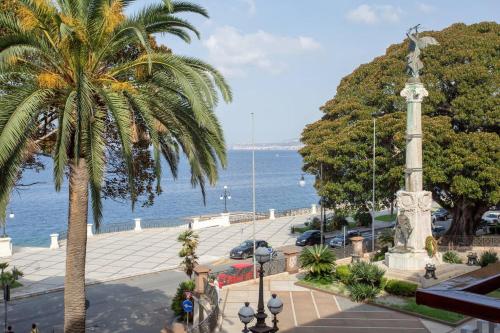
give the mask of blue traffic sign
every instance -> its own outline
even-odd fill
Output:
[[[191,313],[193,310],[193,304],[192,302],[188,300],[184,300],[182,304],[183,310],[187,313]]]
[[[273,250],[272,248],[267,248],[269,254],[272,254]]]

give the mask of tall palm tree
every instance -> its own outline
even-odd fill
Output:
[[[106,169],[106,147],[109,143],[108,132],[118,133],[123,157],[129,169],[129,188],[132,192],[132,207],[135,198],[131,148],[134,137],[138,134],[150,140],[159,188],[161,170],[160,157],[164,156],[175,178],[180,154],[185,154],[190,165],[192,186],[199,185],[203,193],[206,182],[214,184],[218,176],[217,164],[226,165],[226,156],[223,134],[214,112],[219,91],[226,102],[231,101],[231,92],[223,77],[211,66],[196,59],[174,55],[166,48],[156,46],[152,34],[172,34],[189,42],[190,32],[199,35],[194,27],[173,14],[188,11],[207,16],[205,9],[193,4],[166,0],[161,4],[148,6],[133,16],[127,17],[123,11],[135,0],[15,0],[18,6],[15,10],[0,13],[0,108],[0,213],[4,214],[10,191],[19,175],[24,160],[42,147],[51,150],[53,156],[55,189],[59,191],[66,172],[69,178],[69,205],[67,251],[64,299],[65,307],[65,332],[85,332],[85,276],[87,208],[90,196],[94,223],[98,228],[102,215],[101,187]]]

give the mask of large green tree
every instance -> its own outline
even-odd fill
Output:
[[[498,204],[500,199],[500,47],[500,25],[491,21],[471,25],[455,24],[441,31],[423,33],[437,39],[440,45],[426,48],[421,57],[425,65],[421,79],[429,93],[423,103],[423,149],[424,185],[426,190],[432,191],[434,199],[441,205],[453,212],[453,222],[448,234],[455,235],[472,235],[479,224],[482,214],[492,205]],[[301,151],[305,161],[304,170],[313,173],[323,163],[324,181],[316,184],[320,194],[325,195],[328,205],[335,206],[342,204],[358,209],[371,200],[373,115],[377,116],[376,145],[376,196],[379,203],[393,201],[395,192],[404,186],[406,101],[399,94],[408,78],[405,69],[408,40],[402,43],[390,46],[384,55],[358,67],[354,72],[342,79],[335,96],[321,108],[324,114],[321,120],[307,126],[301,136],[305,146]]]
[[[191,168],[193,186],[199,184],[203,192],[206,182],[214,184],[218,176],[217,166],[227,164],[223,134],[214,112],[219,91],[226,102],[231,100],[231,92],[223,77],[209,65],[196,59],[174,55],[168,49],[153,45],[153,34],[168,33],[189,41],[191,32],[198,35],[195,28],[174,14],[188,11],[208,16],[203,8],[193,4],[166,0],[160,4],[148,6],[133,16],[127,17],[123,12],[134,0],[11,0],[17,5],[0,13],[0,187],[0,215],[4,215],[10,192],[26,159],[41,149],[51,152],[54,160],[54,180],[58,191],[67,173],[69,178],[69,199],[68,232],[64,297],[65,313],[65,332],[85,332],[85,283],[86,231],[89,197],[94,221],[99,227],[102,212],[101,193],[108,158],[107,147],[116,145],[126,166],[132,203],[136,200],[134,180],[134,143],[146,139],[150,145],[155,174],[159,186],[161,171],[160,157],[164,157],[175,177],[180,153],[185,154]]]

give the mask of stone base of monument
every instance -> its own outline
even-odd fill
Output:
[[[433,264],[440,264],[442,261],[435,257],[434,258],[430,258],[425,250],[423,251],[405,251],[407,252],[399,251],[389,252],[385,254],[385,258],[384,262],[386,266],[390,269],[394,269],[408,271],[421,271],[425,269],[426,264],[430,263]]]

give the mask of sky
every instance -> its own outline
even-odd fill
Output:
[[[318,110],[326,101],[334,97],[337,86],[342,78],[350,73],[361,64],[369,62],[377,56],[383,55],[389,45],[402,42],[409,27],[421,23],[423,30],[440,30],[456,22],[470,24],[483,21],[500,21],[500,0],[436,0],[432,1],[348,0],[190,0],[208,9],[210,16],[209,20],[194,14],[179,15],[196,26],[201,33],[201,38],[187,44],[174,36],[158,36],[157,40],[172,49],[174,53],[200,58],[217,67],[226,77],[233,91],[233,102],[229,104],[220,103],[216,111],[224,130],[226,141],[229,145],[251,143],[251,112],[255,114],[255,142],[260,143],[284,142],[299,138],[304,126],[321,118],[322,113]],[[159,0],[139,0],[127,11],[131,13],[150,3],[162,2]]]

